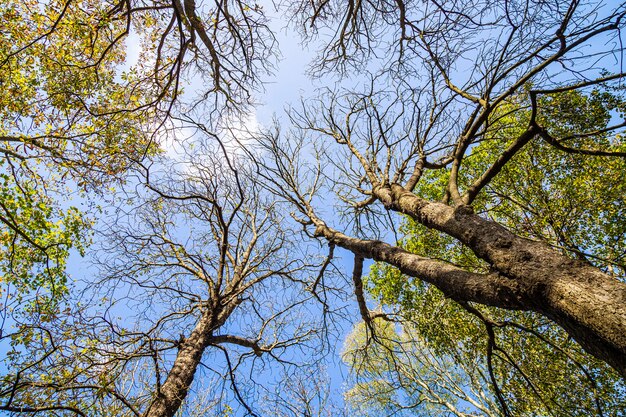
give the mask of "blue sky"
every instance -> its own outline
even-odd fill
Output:
[[[269,126],[275,116],[281,119],[285,117],[284,109],[290,105],[297,106],[301,97],[312,97],[316,89],[325,85],[321,82],[312,80],[306,73],[308,65],[315,56],[315,43],[308,47],[302,45],[298,37],[291,31],[284,28],[286,24],[278,13],[274,12],[274,8],[270,1],[266,1],[265,8],[267,14],[272,19],[270,25],[276,37],[281,53],[281,58],[277,64],[275,74],[266,80],[265,91],[258,94],[257,100],[260,104],[246,113],[242,120],[233,124],[252,130],[262,126]],[[348,301],[354,313],[343,324],[344,334],[339,336],[335,341],[335,353],[324,366],[331,380],[330,382],[336,400],[341,401],[340,392],[347,370],[342,364],[338,356],[345,332],[349,331],[353,323],[359,320],[356,302]],[[96,272],[90,265],[89,257],[84,259],[74,254],[71,259],[69,265],[69,273],[75,278],[84,282],[92,279]],[[347,275],[351,274],[352,264],[352,255],[337,248],[335,260],[337,267]],[[128,50],[128,66],[136,61],[139,51],[138,40],[131,36],[127,42]],[[168,152],[177,153],[175,142],[169,141],[164,144]],[[186,88],[188,92],[193,93],[195,88],[193,82]],[[343,80],[347,83],[358,82],[358,80]],[[203,386],[202,381],[196,381],[197,386]],[[4,347],[0,345],[0,353]]]

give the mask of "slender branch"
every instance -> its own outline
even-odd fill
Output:
[[[464,204],[469,205],[472,203],[478,194],[502,169],[511,159],[519,151],[539,133],[539,129],[535,124],[531,124],[531,126],[503,151],[496,161],[484,172],[482,176],[475,181],[467,190],[462,200]]]
[[[561,141],[555,138],[546,131],[548,130],[541,128],[538,133],[542,139],[555,148],[564,152],[572,154],[595,156],[618,157],[626,157],[626,152],[614,151],[591,150],[587,149],[578,149],[569,147],[562,144]]]

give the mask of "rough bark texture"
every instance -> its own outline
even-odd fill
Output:
[[[187,394],[189,388],[193,380],[196,370],[200,362],[202,355],[209,343],[214,326],[212,314],[204,314],[198,322],[189,336],[181,342],[177,356],[171,369],[165,381],[156,395],[152,403],[143,415],[146,417],[164,417],[174,416]]]
[[[375,189],[375,196],[389,209],[406,214],[427,227],[434,228],[454,237],[474,251],[476,255],[490,264],[495,272],[490,274],[473,274],[440,261],[423,258],[379,241],[367,241],[348,237],[327,227],[316,218],[317,232],[336,244],[361,255],[396,266],[405,273],[436,285],[448,296],[459,301],[469,301],[509,309],[517,309],[537,312],[549,318],[565,329],[585,350],[615,368],[622,376],[626,377],[626,285],[584,262],[571,259],[545,244],[519,237],[498,224],[474,214],[469,206],[454,207],[424,200],[396,184]]]
[[[450,298],[512,309],[523,309],[524,307],[517,298],[520,291],[516,282],[498,274],[479,274],[466,271],[442,261],[434,260],[416,255],[398,247],[390,245],[381,241],[366,240],[350,237],[328,227],[320,220],[316,218],[317,234],[340,246],[349,250],[358,255],[395,266],[407,275],[417,277],[436,286]]]
[[[213,331],[221,326],[239,303],[238,299],[234,300],[224,308],[209,310],[204,313],[189,336],[181,341],[178,353],[165,381],[158,391],[148,409],[143,413],[143,417],[171,417],[175,415],[184,400],[193,381],[196,370],[201,361],[203,353],[210,344],[219,342],[213,335]]]

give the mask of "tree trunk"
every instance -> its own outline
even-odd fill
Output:
[[[186,396],[193,380],[196,371],[201,361],[203,353],[211,343],[218,344],[224,341],[223,337],[213,335],[214,331],[222,326],[241,302],[239,298],[230,296],[228,301],[224,303],[224,299],[214,299],[213,308],[205,311],[189,336],[181,341],[177,355],[165,381],[156,394],[148,409],[143,413],[143,417],[172,417],[177,412]]]
[[[406,274],[434,284],[448,296],[459,301],[469,301],[509,309],[516,309],[537,312],[551,319],[567,331],[586,351],[609,364],[626,378],[626,285],[587,263],[571,259],[545,244],[519,237],[498,224],[474,214],[468,205],[455,208],[441,203],[433,203],[422,199],[397,184],[376,188],[375,196],[389,209],[406,214],[425,226],[439,230],[459,240],[492,266],[493,274],[474,274],[440,261],[423,258],[379,241],[366,241],[348,237],[327,227],[321,220],[314,218],[318,233],[340,246],[364,256],[396,266]]]
[[[182,403],[194,378],[195,373],[197,368],[200,363],[202,356],[212,337],[212,332],[215,327],[213,316],[210,312],[206,312],[200,319],[189,336],[180,343],[179,350],[173,365],[165,381],[157,393],[151,404],[143,415],[145,417],[170,417],[175,415]]]

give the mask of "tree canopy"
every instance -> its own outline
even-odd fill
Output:
[[[623,67],[626,4],[596,1],[320,1],[284,0],[271,5],[234,0],[135,1],[33,0],[0,5],[0,209],[1,333],[5,372],[0,380],[0,409],[16,415],[261,415],[274,407],[276,415],[340,414],[320,379],[302,379],[302,370],[333,350],[342,326],[354,312],[360,318],[344,347],[343,359],[352,369],[353,384],[345,397],[357,413],[512,416],[621,415],[626,404],[626,201],[626,100]],[[290,32],[319,53],[307,69],[320,88],[264,128],[243,132],[236,120],[254,110],[280,54],[274,27],[273,6]],[[69,281],[66,268],[72,252],[89,252],[97,273]],[[354,260],[349,273],[339,258]]]
[[[586,356],[562,331],[541,317],[524,313],[461,305],[445,299],[435,288],[403,276],[401,272],[380,263],[373,268],[365,283],[371,294],[395,313],[402,330],[397,335],[392,324],[382,322],[387,329],[372,333],[374,338],[382,338],[384,349],[376,343],[367,344],[366,329],[360,326],[346,348],[346,358],[358,377],[351,395],[357,403],[374,405],[436,415],[466,415],[462,407],[478,408],[480,415],[501,415],[495,410],[499,395],[506,399],[507,411],[514,415],[618,415],[625,406],[618,376],[607,371],[604,364]],[[568,154],[541,143],[519,152],[489,185],[485,194],[473,204],[475,209],[524,236],[545,241],[620,277],[624,271],[619,240],[606,242],[607,228],[623,230],[623,221],[618,208],[624,206],[621,176],[625,168],[623,159],[615,159],[607,163],[604,159]],[[404,237],[400,245],[413,253],[438,258],[474,271],[484,270],[489,267],[466,248],[440,232],[430,230],[409,218],[399,228]],[[592,95],[588,100],[575,92],[560,96],[549,105],[560,109],[557,127],[569,135],[585,126],[598,131],[609,119],[608,107]],[[495,140],[481,143],[473,149],[467,160],[467,168],[479,172],[487,167],[496,145]],[[525,120],[510,119],[510,106],[505,106],[502,116],[497,119],[499,136],[515,136]],[[424,181],[419,193],[437,198],[437,184],[446,179],[434,176]],[[388,393],[405,394],[404,403],[391,401]],[[582,119],[579,113],[567,115],[567,108],[587,108]],[[581,184],[591,184],[595,193],[591,194]],[[601,179],[595,174],[601,167],[605,170]],[[389,386],[388,390],[376,389],[382,383]],[[546,112],[549,123],[556,115]],[[463,178],[466,185],[472,178]]]

